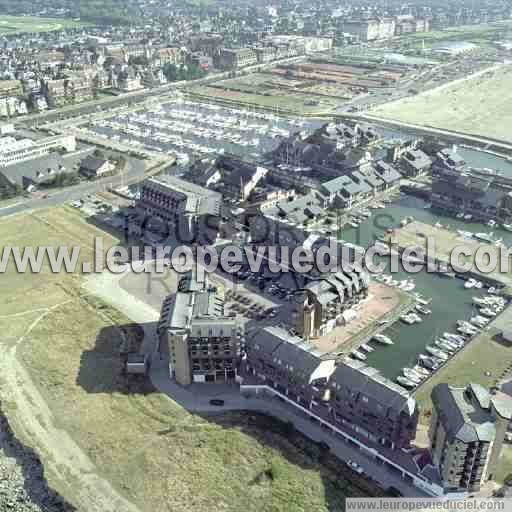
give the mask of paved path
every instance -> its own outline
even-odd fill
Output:
[[[122,186],[134,181],[140,181],[145,175],[145,170],[147,162],[140,160],[127,157],[128,162],[126,170],[123,174],[99,179],[92,182],[86,181],[73,186],[49,191],[47,198],[25,198],[13,204],[8,204],[4,207],[0,207],[0,217],[8,216],[25,211],[29,211],[57,205],[70,201],[79,199],[85,195],[107,190],[108,188]]]

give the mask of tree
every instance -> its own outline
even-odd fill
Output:
[[[178,69],[175,64],[168,63],[166,64],[165,64],[163,68],[163,72],[166,78],[169,82],[173,82],[178,80]]]

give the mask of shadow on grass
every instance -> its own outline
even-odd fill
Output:
[[[23,487],[27,497],[42,510],[46,512],[74,512],[78,510],[49,486],[44,473],[44,468],[36,452],[20,442],[15,436],[8,421],[2,411],[2,407],[0,402],[0,446],[7,457],[14,459],[21,470],[23,477]],[[25,510],[23,496],[0,493],[0,510]],[[0,474],[0,481],[5,475]]]
[[[294,428],[292,423],[282,421],[272,416],[261,413],[243,412],[226,412],[199,414],[202,419],[227,429],[236,429],[254,438],[260,443],[277,451],[279,455],[292,464],[309,471],[316,471],[320,474],[325,491],[325,502],[328,511],[339,512],[345,510],[345,497],[363,497],[386,496],[385,492],[375,484],[358,475],[350,468],[331,453],[326,443],[313,441]],[[272,504],[272,493],[274,489],[281,495],[286,485],[286,467],[269,459],[268,467],[264,468],[249,482],[247,486],[260,486],[269,488],[268,503],[261,503],[261,510],[272,510],[276,504]]]
[[[84,351],[81,356],[80,366],[77,378],[77,384],[89,393],[112,393],[116,392],[130,394],[140,394],[147,395],[155,391],[149,382],[148,378],[143,375],[127,375],[124,371],[124,363],[129,353],[138,353],[142,343],[144,334],[140,325],[134,323],[115,326],[103,327],[99,332],[93,349]]]

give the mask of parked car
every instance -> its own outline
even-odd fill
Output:
[[[220,399],[212,399],[208,402],[212,405],[217,406],[224,406],[225,403],[224,400]]]
[[[362,467],[358,464],[355,462],[351,460],[350,459],[347,463],[349,467],[351,467],[356,473],[360,475],[364,473],[364,471]]]

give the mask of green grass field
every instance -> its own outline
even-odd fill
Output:
[[[0,35],[4,35],[20,33],[35,32],[47,32],[70,28],[77,28],[88,25],[88,22],[77,21],[66,19],[47,18],[18,16],[0,15]]]
[[[129,387],[119,372],[119,345],[122,335],[136,335],[137,328],[116,310],[83,291],[81,274],[52,274],[45,263],[44,271],[37,275],[16,273],[12,266],[1,276],[0,301],[0,353],[15,357],[3,366],[0,358],[0,400],[16,434],[41,455],[50,485],[81,510],[114,510],[98,500],[95,507],[84,506],[85,495],[99,493],[99,488],[84,489],[84,483],[97,474],[141,511],[195,511],[300,512],[307,510],[326,512],[343,510],[344,496],[364,496],[366,492],[344,477],[342,469],[330,469],[320,462],[312,444],[297,437],[277,431],[273,421],[250,414],[239,414],[210,418],[193,415],[147,385]],[[88,223],[80,214],[65,207],[0,219],[1,245],[26,246],[81,246],[80,262],[91,261],[93,237],[103,235],[105,248],[118,242]],[[67,439],[71,439],[78,449],[69,451]]]

